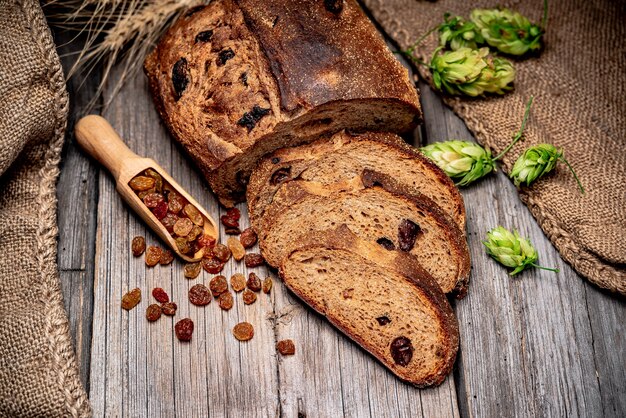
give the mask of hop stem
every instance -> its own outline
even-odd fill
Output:
[[[499,154],[492,161],[497,161],[507,153],[515,144],[522,136],[529,116],[530,108],[535,97],[531,95],[531,96],[526,105],[525,111],[520,129],[514,134],[513,141]]]
[[[543,30],[545,32],[547,28],[548,10],[548,0],[544,0],[543,11],[543,15],[541,23],[541,27]]]
[[[563,161],[568,167],[572,173],[577,182],[582,194],[585,194],[585,192],[580,180],[579,179],[576,173],[570,163],[566,160],[564,156],[561,156],[561,161]]]
[[[557,268],[550,268],[538,265],[534,263],[531,263],[532,266],[536,268],[538,268],[544,270],[552,271],[553,272],[558,273],[561,271]]]

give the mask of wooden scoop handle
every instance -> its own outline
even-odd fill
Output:
[[[80,119],[75,126],[75,133],[77,141],[81,147],[95,159],[105,166],[117,181],[124,161],[131,159],[140,158],[128,148],[120,137],[106,119],[97,115],[89,115]]]

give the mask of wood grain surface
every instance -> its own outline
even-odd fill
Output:
[[[145,236],[148,244],[161,244],[117,196],[112,178],[81,153],[74,144],[70,129],[97,83],[97,76],[89,78],[81,90],[74,89],[83,80],[75,79],[69,83],[73,104],[59,187],[59,263],[63,290],[83,379],[88,389],[95,416],[180,417],[206,416],[377,417],[626,416],[626,302],[592,287],[564,263],[519,199],[511,182],[499,172],[462,191],[468,215],[468,236],[473,265],[468,297],[453,303],[460,324],[461,347],[453,374],[438,388],[419,390],[404,384],[287,291],[273,272],[264,267],[252,269],[262,278],[270,275],[275,280],[271,296],[260,293],[256,304],[244,305],[240,294],[235,295],[235,307],[226,313],[214,301],[202,308],[189,304],[186,291],[195,283],[207,283],[213,275],[203,272],[197,280],[185,280],[179,259],[170,266],[146,267],[142,258],[133,258],[129,243],[136,234]],[[203,179],[161,124],[147,91],[144,75],[140,74],[126,85],[104,114],[135,153],[155,159],[203,205],[216,220],[222,212]],[[488,229],[498,225],[519,229],[521,234],[530,237],[540,255],[541,264],[562,269],[559,274],[533,269],[511,279],[504,268],[488,258],[480,242]],[[425,143],[448,139],[472,139],[465,126],[426,85],[420,84],[425,123],[410,140]],[[156,286],[165,288],[178,306],[177,316],[147,323],[144,309],[153,302],[149,292]],[[174,322],[187,316],[194,320],[196,327],[191,343],[179,343],[173,333]],[[120,308],[121,295],[136,286],[142,289],[143,301],[129,313]],[[255,336],[250,342],[240,343],[231,334],[232,327],[241,320],[254,324]],[[287,338],[295,340],[296,356],[283,357],[275,353],[275,342]],[[224,270],[224,275],[250,271],[231,259]],[[243,215],[242,228],[248,226],[245,205],[239,205]]]

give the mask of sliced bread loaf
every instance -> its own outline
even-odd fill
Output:
[[[348,228],[344,226],[334,230],[314,233],[302,239],[296,248],[292,249],[283,260],[280,267],[280,275],[287,287],[340,330],[369,352],[401,379],[419,387],[437,385],[443,382],[453,366],[458,348],[458,323],[446,298],[432,278],[410,257],[402,252],[387,251],[352,234]]]
[[[463,235],[454,222],[429,199],[423,196],[412,194],[388,176],[365,170],[361,177],[356,177],[351,181],[341,182],[330,185],[299,180],[287,182],[278,190],[261,223],[259,238],[261,251],[269,264],[278,267],[287,250],[299,240],[302,235],[310,232],[329,229],[345,224],[358,236],[388,250],[398,249],[412,255],[437,282],[445,293],[452,293],[459,298],[465,297],[470,271],[470,260],[468,248]]]
[[[294,179],[299,179],[329,184],[342,180],[350,179],[361,174],[364,169],[374,170],[391,176],[400,184],[412,188],[432,200],[455,221],[461,231],[465,231],[465,210],[462,197],[457,188],[445,173],[413,147],[407,144],[395,134],[383,133],[368,133],[357,135],[341,132],[333,136],[330,140],[322,139],[306,145],[280,149],[261,160],[251,177],[247,192],[248,207],[252,225],[258,231],[266,207],[272,202],[274,195],[281,184]]]

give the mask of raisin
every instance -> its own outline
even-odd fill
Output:
[[[210,248],[214,246],[216,242],[216,240],[212,237],[204,234],[197,238],[196,243],[199,248],[203,248],[207,247]]]
[[[168,211],[168,204],[164,201],[162,201],[158,203],[154,209],[152,209],[153,213],[157,219],[161,220],[167,215]]]
[[[383,326],[388,324],[392,321],[385,315],[381,316],[376,318],[376,319],[379,324],[379,325]]]
[[[277,343],[276,346],[277,351],[282,355],[294,355],[295,353],[295,346],[294,342],[290,339],[286,339],[288,340],[282,340]]]
[[[168,198],[169,209],[171,213],[177,214],[182,210],[186,203],[186,201],[179,195],[171,192]]]
[[[170,212],[169,212],[160,220],[162,224],[168,231],[168,232],[173,233],[173,228],[175,224],[178,220],[179,218],[174,214]]]
[[[164,197],[163,195],[159,193],[153,192],[154,193],[147,194],[143,199],[144,204],[149,208],[156,208],[156,207],[160,202],[164,201]]]
[[[183,211],[195,225],[202,226],[204,222],[204,219],[201,214],[196,207],[190,204],[188,204],[184,206]]]
[[[137,196],[143,201],[144,198],[148,195],[156,192],[156,189],[154,187],[147,190],[138,192],[137,191]]]
[[[154,288],[152,291],[152,295],[158,302],[163,303],[169,302],[169,297],[167,293],[161,288]]]
[[[247,185],[249,181],[249,177],[246,177],[246,174],[242,171],[241,170],[236,172],[236,182],[242,186],[246,186]],[[244,200],[245,198],[245,193],[242,193]],[[232,195],[235,196],[236,192]]]
[[[137,257],[143,254],[146,248],[146,245],[145,238],[141,236],[137,236],[132,239],[131,249],[134,256]]]
[[[376,242],[380,245],[387,250],[395,250],[395,246],[393,242],[387,238],[385,237],[381,237],[383,238],[379,238]]]
[[[212,253],[214,257],[223,263],[227,262],[230,259],[231,255],[231,251],[226,245],[219,243],[212,248]]]
[[[163,314],[170,316],[174,316],[177,310],[177,304],[173,302],[166,302],[161,305],[161,307]]]
[[[159,263],[161,256],[162,251],[161,248],[154,246],[149,246],[146,251],[145,256],[145,262],[147,266],[152,267]]]
[[[262,286],[261,280],[259,278],[254,272],[250,272],[249,275],[247,282],[247,287],[251,290],[255,292],[257,292],[261,290]]]
[[[203,232],[202,228],[196,225],[194,225],[191,231],[186,237],[186,239],[190,242],[195,241]]]
[[[394,339],[392,342],[390,347],[391,355],[395,363],[401,366],[405,366],[408,365],[412,358],[414,350],[410,339],[406,337],[402,336]]]
[[[166,265],[170,264],[174,260],[174,256],[172,252],[168,249],[162,249],[161,254],[159,261],[160,265]]]
[[[231,208],[227,210],[226,215],[231,218],[237,220],[239,220],[241,216],[241,212],[240,211],[238,208]]]
[[[273,282],[270,277],[267,277],[263,282],[262,289],[265,294],[269,294],[272,288],[273,284]]]
[[[153,169],[149,168],[150,169],[145,170],[144,174],[149,177],[153,178],[155,180],[155,184],[154,186],[155,192],[162,193],[163,187],[163,179],[161,175]]]
[[[241,74],[240,79],[242,83],[245,87],[248,87],[248,76],[246,72],[245,72]]]
[[[228,235],[239,235],[241,234],[241,230],[238,228],[234,228],[228,227],[230,228],[225,228],[224,232]]]
[[[193,279],[197,278],[201,270],[202,266],[200,262],[195,262],[197,263],[190,263],[185,265],[184,270],[184,274],[185,278],[189,279]]]
[[[173,228],[174,233],[180,237],[186,237],[191,231],[193,227],[193,223],[190,219],[186,218],[179,218],[179,219],[176,223]]]
[[[343,9],[343,0],[324,0],[325,9],[334,14],[340,14]]]
[[[277,164],[281,161],[280,158],[276,157],[274,157],[271,159],[271,163],[273,164]]]
[[[246,280],[244,275],[240,273],[236,273],[231,276],[230,282],[232,289],[236,292],[240,292],[245,289],[246,284]]]
[[[233,334],[237,340],[242,341],[247,341],[251,339],[254,335],[254,331],[253,327],[250,323],[246,322],[241,322],[236,325],[233,329]]]
[[[236,228],[240,227],[239,226],[239,221],[236,219],[232,218],[227,215],[223,215],[220,218],[222,223],[225,227]]]
[[[285,181],[290,178],[291,172],[291,166],[286,166],[288,167],[284,167],[280,168],[273,173],[270,180],[270,185],[275,186]]]
[[[224,263],[221,262],[215,258],[210,258],[206,259],[206,258],[202,260],[202,266],[207,272],[212,274],[216,274],[222,271],[224,267]]]
[[[153,322],[157,320],[161,317],[161,312],[162,314],[161,307],[157,304],[150,304],[146,310],[146,317],[148,321]]]
[[[239,239],[244,248],[248,249],[252,247],[256,244],[257,240],[257,235],[255,231],[250,227],[244,230],[241,235]]]
[[[190,341],[192,337],[194,326],[193,321],[189,318],[185,318],[175,323],[175,331],[177,338],[181,341]]]
[[[267,109],[261,107],[255,104],[250,112],[245,112],[241,118],[239,119],[237,123],[240,126],[248,128],[249,133],[263,117],[270,113],[271,109],[267,108]]]
[[[250,268],[257,267],[262,265],[266,262],[265,261],[262,255],[257,253],[250,253],[245,255],[244,260],[246,267]]]
[[[145,191],[153,188],[155,184],[155,180],[153,178],[144,176],[137,176],[130,180],[129,185],[134,191]]]
[[[230,48],[223,50],[219,52],[217,60],[217,65],[219,66],[223,66],[229,60],[235,57],[235,55],[234,51]]]
[[[136,288],[123,295],[121,304],[122,308],[126,310],[130,310],[134,308],[141,300],[141,292],[139,288]]]
[[[245,250],[239,239],[238,239],[234,237],[229,237],[227,241],[227,245],[231,252],[233,257],[236,261],[238,261],[242,260],[245,255]]]
[[[210,41],[213,35],[213,31],[211,30],[207,30],[198,33],[195,38],[195,43],[201,42],[204,43]]]
[[[229,310],[233,307],[234,301],[233,297],[231,293],[227,291],[221,294],[218,299],[218,303],[221,309],[228,311]]]
[[[196,284],[190,289],[188,293],[189,301],[193,304],[199,306],[205,306],[211,302],[211,293],[205,285],[201,284]]]
[[[404,219],[400,224],[398,228],[398,242],[400,250],[407,252],[411,250],[415,243],[417,237],[421,229],[418,224],[408,219]]]
[[[247,305],[249,305],[255,302],[257,298],[257,294],[252,291],[248,289],[245,289],[242,295],[244,303]]]
[[[175,242],[178,249],[182,254],[186,254],[190,253],[192,249],[188,241],[183,237],[177,237],[176,239],[175,237]]]
[[[172,82],[175,94],[175,100],[178,101],[181,97],[187,86],[189,82],[188,74],[189,70],[187,60],[183,57],[178,60],[174,65],[172,71]]]
[[[209,286],[212,294],[216,299],[220,295],[228,290],[228,284],[226,279],[223,275],[218,275],[211,279]]]

